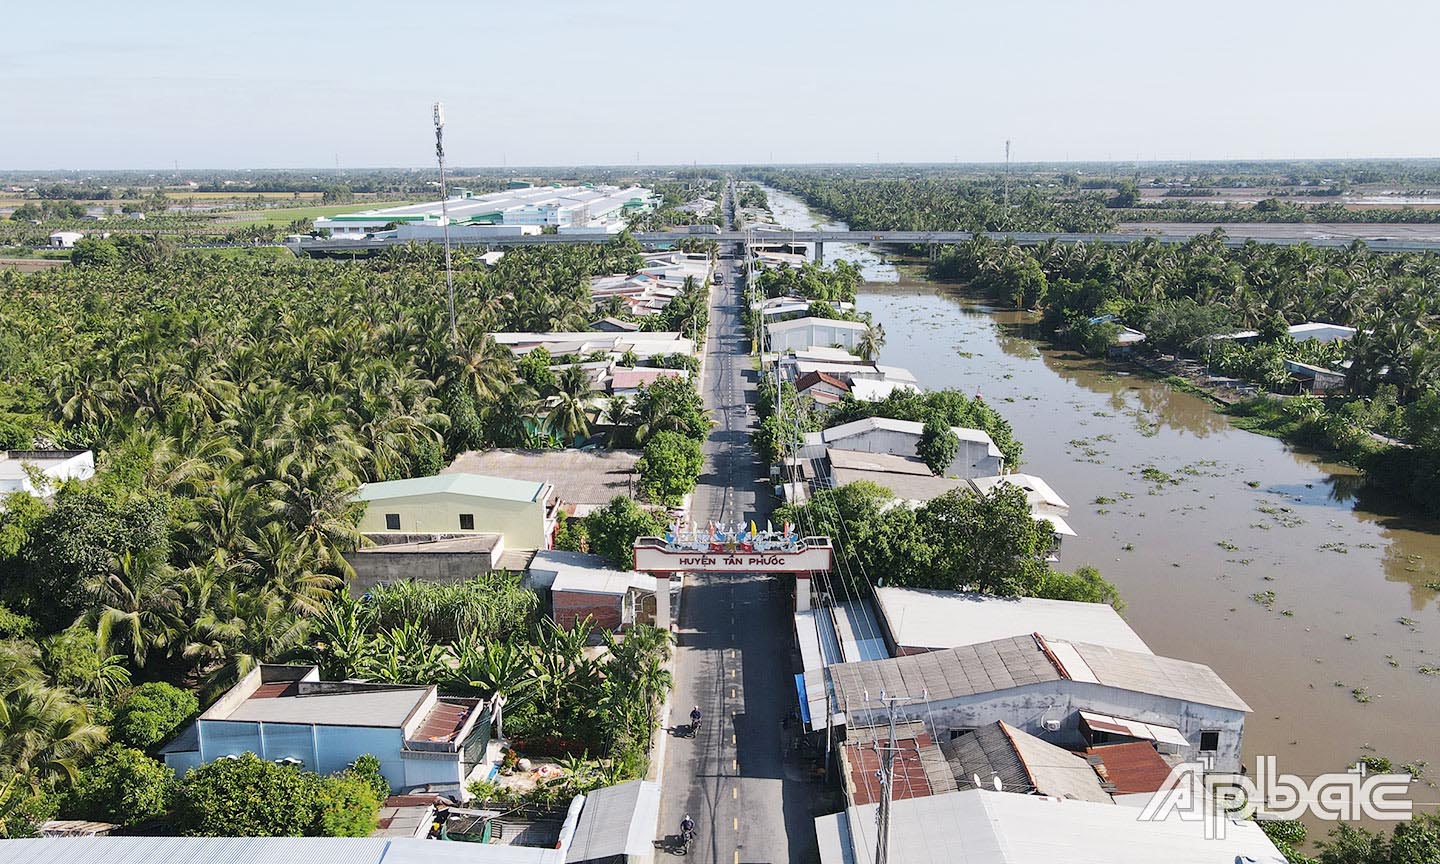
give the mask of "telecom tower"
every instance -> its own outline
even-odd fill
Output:
[[[455,300],[451,262],[451,248],[448,227],[448,200],[443,143],[444,112],[442,103],[438,101],[433,105],[433,121],[436,138],[436,153],[439,166],[445,270],[447,290],[450,336],[452,345],[458,344],[458,333],[456,321]]]

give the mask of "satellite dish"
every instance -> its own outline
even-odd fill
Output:
[[[998,775],[995,775],[992,779],[993,786],[996,791],[1003,791],[1002,782]]]

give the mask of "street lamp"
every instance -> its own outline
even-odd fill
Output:
[[[448,300],[450,336],[452,344],[458,344],[458,332],[456,323],[455,298],[451,265],[451,253],[448,226],[448,197],[445,168],[443,142],[444,115],[443,104],[437,100],[433,107],[433,121],[436,138],[436,153],[439,166],[445,270]]]

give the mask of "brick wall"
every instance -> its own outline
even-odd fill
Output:
[[[559,626],[569,629],[588,616],[592,617],[595,627],[603,629],[618,629],[621,625],[622,598],[614,595],[561,591],[552,593],[553,618]]]

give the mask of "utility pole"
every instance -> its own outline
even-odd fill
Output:
[[[894,777],[894,756],[900,749],[897,744],[895,709],[898,704],[928,700],[928,694],[923,692],[919,700],[901,696],[888,696],[882,691],[878,700],[885,704],[888,717],[888,741],[886,746],[874,748],[881,754],[882,766],[878,772],[881,791],[877,820],[877,844],[873,864],[888,864],[889,839]]]
[[[448,200],[443,143],[444,116],[442,103],[437,101],[433,107],[433,120],[436,138],[436,155],[439,163],[445,272],[447,289],[450,339],[452,346],[458,345],[458,332],[456,320],[455,299],[451,261],[451,251],[448,227]]]

